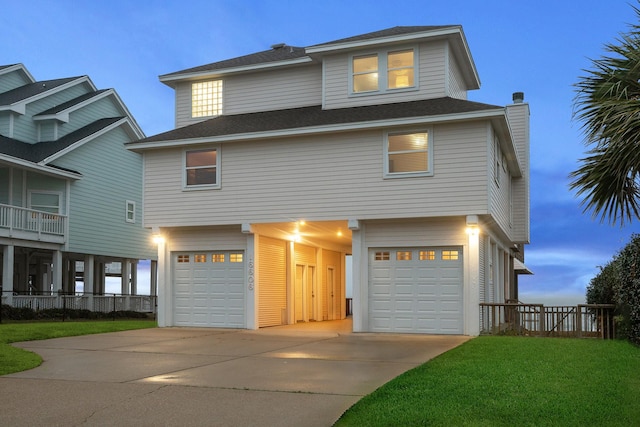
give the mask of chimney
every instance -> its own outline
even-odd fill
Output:
[[[514,92],[512,96],[513,102],[515,104],[519,104],[524,102],[524,92]]]

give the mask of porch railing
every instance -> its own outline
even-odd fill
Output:
[[[66,236],[67,216],[9,205],[0,204],[0,230],[8,231],[9,236],[13,236],[16,233],[28,233],[39,236],[47,235],[52,236]]]
[[[604,304],[582,304],[575,306],[545,306],[541,304],[513,303],[480,303],[481,334],[505,334],[534,336],[575,337],[594,337],[608,339],[615,337],[614,305]]]
[[[17,308],[30,308],[36,311],[50,309],[88,310],[90,311],[108,313],[118,311],[131,311],[151,313],[156,313],[156,296],[140,295],[125,295],[115,294],[93,295],[81,294],[77,295],[51,294],[49,295],[12,295],[10,305]],[[3,295],[2,300],[2,304],[6,304],[10,301],[7,295]]]

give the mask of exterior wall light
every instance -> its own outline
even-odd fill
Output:
[[[152,236],[152,240],[154,244],[158,245],[164,243],[165,240],[163,236],[159,234],[155,234]]]

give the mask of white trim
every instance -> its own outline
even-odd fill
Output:
[[[182,191],[195,191],[202,190],[221,189],[221,184],[220,180],[221,174],[221,147],[218,145],[214,146],[204,147],[193,149],[184,149],[182,152]],[[192,151],[209,151],[214,149],[216,152],[216,180],[215,184],[191,185],[187,185],[187,178],[186,153]]]
[[[136,205],[135,201],[127,200],[125,202],[125,221],[128,223],[136,223]],[[132,213],[132,217],[130,220],[129,215],[130,211]],[[129,209],[130,206],[132,206],[132,209]]]
[[[349,55],[348,66],[349,73],[348,78],[349,97],[356,97],[414,91],[419,90],[419,46],[414,45],[404,47],[400,46],[393,46],[382,49],[376,49]],[[412,51],[413,55],[413,85],[400,88],[388,88],[388,82],[389,69],[388,66],[388,57],[390,53],[402,52],[403,51]],[[358,92],[354,92],[353,87],[353,79],[354,75],[353,68],[353,60],[358,57],[375,56],[377,57],[378,66],[377,70],[378,78],[378,88],[374,90]]]
[[[44,165],[37,164],[35,163],[9,156],[4,154],[0,154],[0,163],[7,163],[31,170],[54,176],[73,179],[80,179],[83,177],[80,173],[65,171]]]
[[[383,179],[396,179],[418,177],[433,176],[433,127],[424,127],[422,128],[410,129],[394,132],[385,131],[383,134]],[[405,172],[402,173],[389,171],[389,162],[388,141],[389,135],[405,135],[411,134],[415,133],[427,133],[427,171]]]
[[[304,127],[271,131],[243,133],[186,139],[148,142],[134,142],[126,145],[129,150],[162,148],[239,141],[243,141],[255,139],[263,139],[303,135],[308,135],[385,127],[412,125],[425,125],[437,123],[506,117],[504,109],[488,110],[464,113],[427,116],[359,122]]]
[[[82,139],[42,160],[43,161],[38,162],[39,165],[44,165],[49,163],[65,155],[88,142],[103,135],[112,130],[126,123],[130,128],[132,130],[135,132],[135,128],[133,127],[131,122],[128,117],[123,117],[117,121]]]
[[[323,53],[338,50],[360,48],[394,42],[409,41],[413,41],[425,38],[430,38],[440,36],[453,35],[461,33],[461,26],[452,26],[442,29],[430,30],[399,35],[394,35],[383,37],[379,37],[363,40],[357,40],[353,41],[328,44],[323,44],[319,46],[312,46],[305,49],[308,54]]]
[[[18,64],[11,65],[11,66],[0,69],[0,74],[7,74],[16,71],[22,71],[27,78],[31,80],[31,83],[34,83],[36,81],[35,79],[22,63],[18,63]]]
[[[61,211],[61,205],[63,192],[59,191],[33,189],[29,189],[27,192],[27,204],[28,208],[44,212],[49,212],[41,208],[35,209],[33,208],[32,199],[33,194],[54,195],[58,196],[57,212],[51,212],[59,215],[65,215]],[[44,207],[49,207],[48,205]]]
[[[160,82],[164,83],[171,87],[173,87],[171,83],[176,81],[202,79],[218,77],[229,74],[252,71],[294,65],[303,64],[312,62],[311,58],[307,56],[290,60],[270,62],[244,66],[227,68],[179,74],[161,75],[159,77]]]
[[[26,112],[26,105],[54,94],[76,85],[84,83],[88,83],[95,92],[96,88],[88,76],[83,76],[51,89],[46,90],[40,93],[8,105],[0,105],[0,111],[7,110],[15,112],[24,115]]]

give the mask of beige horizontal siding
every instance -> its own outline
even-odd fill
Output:
[[[223,77],[223,114],[227,115],[293,108],[315,105],[320,105],[321,101],[322,81],[321,64],[309,64],[280,70],[256,72]],[[175,93],[176,99],[176,127],[181,127],[208,119],[210,117],[191,118],[191,82],[181,82],[176,85]]]
[[[312,220],[398,218],[461,215],[486,213],[488,208],[486,176],[486,126],[480,122],[435,126],[433,132],[434,156],[434,176],[397,179],[383,179],[383,131],[379,130],[266,141],[223,144],[221,150],[221,190],[182,191],[182,149],[166,149],[150,151],[145,154],[145,223],[149,226],[191,226],[211,224],[237,224],[245,222],[278,222],[301,218]]]
[[[324,107],[330,109],[376,104],[402,102],[441,97],[445,96],[445,62],[446,42],[442,41],[436,42],[424,43],[417,46],[418,68],[418,87],[414,90],[393,91],[379,94],[353,95],[349,94],[349,62],[352,55],[370,53],[371,51],[345,53],[325,58],[325,92]],[[415,47],[416,45],[397,46],[398,50]]]

